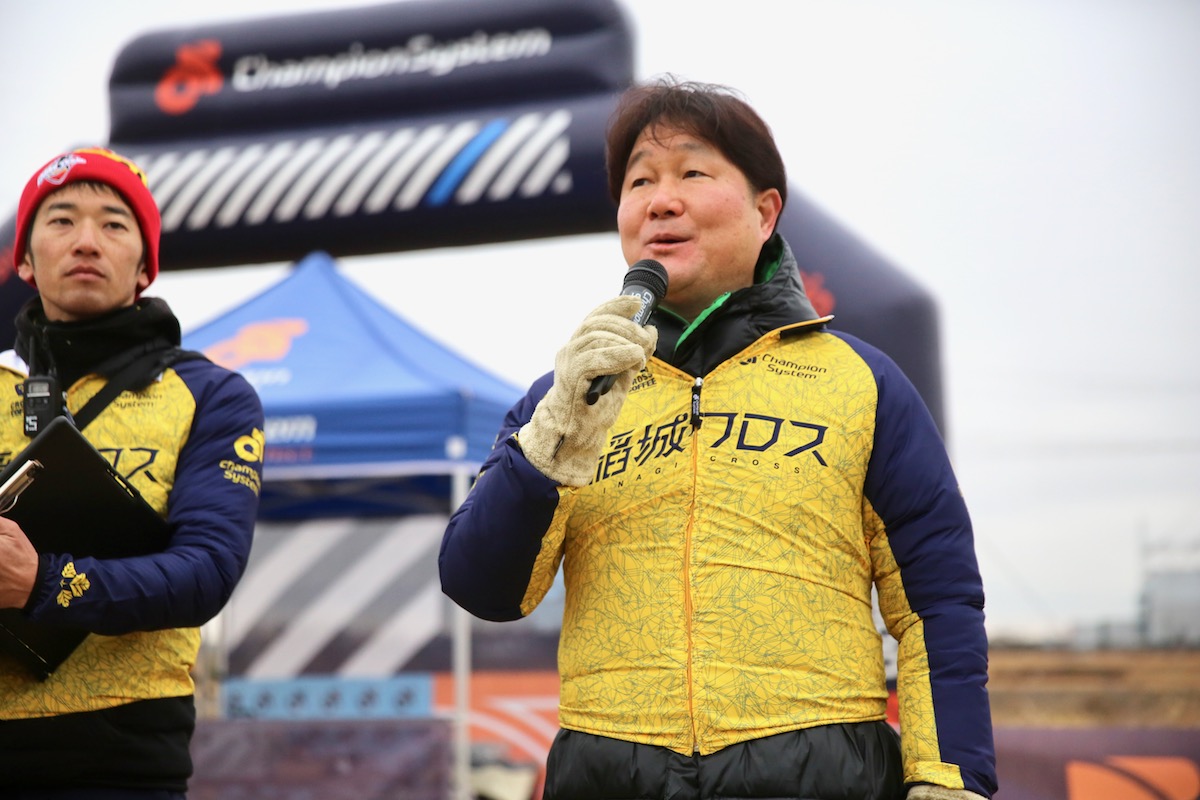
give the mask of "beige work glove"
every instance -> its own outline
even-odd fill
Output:
[[[954,789],[928,784],[919,784],[911,787],[905,800],[987,800],[983,796],[965,789]]]
[[[634,377],[643,367],[657,344],[657,330],[652,326],[639,326],[630,319],[640,309],[641,299],[631,295],[620,295],[594,309],[556,356],[553,385],[537,405],[531,418],[518,432],[517,439],[528,461],[542,473],[562,485],[582,487],[591,481],[609,429],[615,423]],[[585,397],[593,379],[603,375],[617,375],[612,388],[592,405],[587,404]]]

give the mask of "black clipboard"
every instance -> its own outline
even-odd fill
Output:
[[[18,523],[39,553],[67,553],[79,557],[116,558],[156,552],[164,549],[170,537],[169,527],[132,485],[117,473],[108,460],[89,443],[69,419],[60,416],[51,421],[0,474],[0,514]],[[33,622],[19,609],[0,609],[0,652],[16,658],[42,680],[49,676],[89,634],[80,628]]]

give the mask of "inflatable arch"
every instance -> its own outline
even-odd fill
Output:
[[[617,0],[420,0],[345,11],[324,12],[148,33],[131,41],[119,54],[110,76],[110,146],[143,166],[163,215],[162,267],[177,270],[297,260],[317,249],[337,257],[600,232],[615,229],[615,211],[606,193],[602,135],[617,95],[634,80],[632,30]],[[922,288],[808,200],[797,186],[789,186],[789,202],[779,226],[793,247],[818,311],[835,313],[835,325],[888,351],[914,382],[940,426],[943,412],[936,307]],[[31,292],[9,269],[0,283],[0,345],[10,346],[13,336],[11,318]],[[11,217],[0,231],[0,256],[9,264],[14,223]]]

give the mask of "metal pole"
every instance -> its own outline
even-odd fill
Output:
[[[470,733],[470,697],[471,649],[470,614],[455,603],[452,613],[452,666],[455,691],[453,797],[457,800],[471,800]],[[451,493],[452,513],[461,505],[467,494],[470,475],[467,465],[457,464],[451,474]],[[447,442],[447,452],[452,459],[460,460],[466,455],[466,441],[460,437],[451,437]]]
[[[455,714],[455,731],[454,763],[455,795],[458,800],[471,800],[469,719],[470,711],[470,621],[468,612],[455,605],[454,614],[454,644],[453,657],[456,707]]]

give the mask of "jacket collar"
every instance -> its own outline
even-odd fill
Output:
[[[722,296],[690,324],[666,309],[657,310],[650,321],[658,328],[659,338],[656,354],[659,358],[694,375],[703,375],[756,340],[773,331],[803,323],[823,323],[832,318],[817,315],[804,289],[796,259],[786,240],[777,232],[764,245],[755,270],[755,283]]]
[[[16,353],[28,364],[31,371],[55,374],[65,388],[88,373],[97,373],[108,377],[130,360],[146,352],[178,346],[181,340],[180,324],[164,300],[157,298],[141,298],[131,307],[119,309],[92,319],[75,322],[52,322],[46,318],[39,295],[25,303],[15,320],[17,334],[14,346]]]

